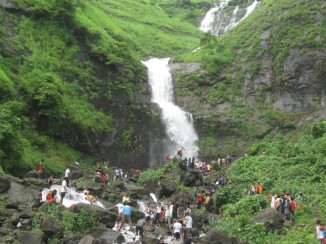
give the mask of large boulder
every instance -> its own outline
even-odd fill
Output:
[[[35,232],[21,231],[18,236],[20,237],[18,239],[20,244],[32,244],[30,243],[37,244],[45,244],[45,236],[43,232]]]
[[[58,235],[58,236],[62,235],[63,231],[63,230],[59,223],[51,217],[47,216],[45,216],[42,220],[40,225],[40,229],[45,233],[47,237],[51,237],[54,235]]]
[[[202,184],[202,179],[201,172],[197,170],[188,170],[183,180],[183,184],[186,186],[198,186]]]
[[[184,191],[179,189],[170,197],[170,202],[175,203],[176,203],[180,206],[184,206],[191,205],[193,200],[192,201],[191,193],[188,193]]]
[[[266,226],[265,227],[266,232],[268,232],[281,229],[283,228],[284,220],[284,219],[281,213],[280,213],[276,210],[272,208],[267,208],[269,209],[265,209],[256,215],[254,216],[253,221],[254,224],[258,223],[262,223]]]
[[[119,232],[114,230],[100,227],[93,227],[95,228],[91,228],[88,234],[107,243],[115,243],[120,244],[124,242],[125,240],[124,236]]]
[[[29,206],[33,207],[35,205],[37,196],[37,190],[31,189],[30,187],[28,188],[23,185],[19,183],[13,182],[11,182],[11,186],[9,190],[4,194],[7,199],[7,207],[12,208],[20,209],[24,209],[25,207]]]
[[[160,198],[164,197],[168,197],[175,193],[177,189],[177,184],[174,182],[170,180],[164,180],[160,182],[160,186],[159,186],[157,191],[158,193],[158,197]]]
[[[154,190],[158,188],[158,181],[156,180],[148,180],[150,181],[145,182],[144,186],[143,186],[146,192],[146,194],[154,193],[156,191]]]
[[[228,237],[225,235],[217,231],[211,230],[202,238],[200,243],[209,244],[237,244],[239,243],[236,239]]]
[[[39,174],[37,170],[32,170],[28,172],[27,172],[24,177],[25,178],[30,178],[28,177],[37,178],[39,177]]]
[[[85,236],[79,240],[78,244],[100,244],[104,243],[104,242],[90,235],[87,235]]]
[[[99,218],[99,222],[103,224],[108,228],[112,228],[116,225],[115,224],[117,217],[117,213],[112,211],[114,209],[113,208],[110,210],[101,208],[95,205],[91,205],[82,203],[79,203],[74,207],[73,211],[76,212],[84,211],[90,214],[94,214]]]
[[[11,185],[9,177],[5,176],[7,175],[1,174],[0,177],[0,193],[2,193],[6,192],[10,189]]]

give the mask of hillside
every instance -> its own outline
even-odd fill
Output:
[[[265,138],[271,140],[278,135],[284,136],[295,141],[297,135],[304,131],[302,125],[325,117],[325,79],[326,75],[325,16],[325,1],[261,1],[259,8],[246,19],[218,38],[207,33],[201,41],[201,49],[175,58],[173,62],[199,62],[202,68],[191,71],[187,65],[176,64],[175,73],[177,98],[178,104],[194,114],[196,127],[200,134],[201,156],[206,157],[230,154],[243,154],[251,143]]]
[[[150,108],[146,71],[139,61],[151,55],[163,56],[179,54],[196,48],[199,44],[199,38],[202,34],[197,28],[176,18],[170,18],[158,7],[147,1],[39,1],[35,0],[17,1],[0,1],[1,15],[0,55],[1,127],[1,159],[3,170],[17,174],[35,165],[41,158],[45,158],[49,171],[60,172],[66,163],[76,161],[89,162],[88,155],[96,160],[111,159],[115,164],[132,163],[137,167],[147,167],[149,160],[148,149],[150,141],[149,135],[153,126],[159,135],[164,133],[156,112]]]

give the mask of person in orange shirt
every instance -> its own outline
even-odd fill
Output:
[[[262,194],[263,190],[263,186],[260,181],[259,183],[258,181],[257,188],[257,192],[258,194]]]

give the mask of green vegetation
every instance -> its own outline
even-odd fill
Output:
[[[251,146],[249,150],[250,156],[241,158],[231,165],[228,170],[228,177],[232,180],[233,184],[222,188],[215,193],[214,197],[216,205],[223,214],[223,218],[216,223],[216,229],[236,238],[246,243],[274,243],[276,239],[280,243],[295,243],[299,242],[310,243],[315,243],[314,226],[314,218],[326,219],[326,210],[325,212],[326,200],[321,193],[325,186],[325,181],[326,173],[325,169],[326,163],[325,157],[326,151],[324,150],[326,138],[325,129],[320,129],[317,138],[313,136],[315,128],[323,128],[325,121],[320,121],[312,126],[311,132],[302,137],[295,143],[287,143],[281,140],[277,140],[270,142],[264,142]],[[304,207],[300,207],[299,202],[296,212],[296,224],[306,224],[302,227],[286,227],[285,232],[280,236],[276,233],[271,233],[265,235],[264,227],[260,224],[252,225],[252,218],[254,214],[269,206],[270,199],[265,198],[267,194],[281,194],[285,191],[297,195],[303,192],[304,200]],[[264,184],[264,195],[247,196],[247,190],[253,182],[260,182]],[[259,156],[262,151],[266,152],[266,156]]]
[[[137,179],[137,184],[142,185],[146,182],[150,180],[159,180],[163,178],[166,173],[170,170],[172,170],[178,168],[179,162],[177,159],[172,159],[171,162],[167,163],[162,167],[156,170],[152,169],[149,169],[145,171],[140,173],[139,177]]]

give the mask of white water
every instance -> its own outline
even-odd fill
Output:
[[[91,201],[86,200],[86,197],[84,193],[80,193],[75,190],[76,189],[70,188],[69,188],[63,200],[63,201],[62,205],[68,208],[75,204],[82,203],[91,204],[90,202]],[[57,203],[59,203],[61,198],[60,196],[62,187],[61,185],[52,185],[50,189],[48,189],[44,188],[42,192],[42,201],[45,202],[46,200],[46,196],[49,191],[57,190],[57,193],[55,197]],[[92,205],[94,205],[98,206],[102,208],[105,208],[103,204],[98,200],[94,203],[92,203]]]
[[[213,34],[217,36],[220,28],[221,23],[221,19],[223,11],[223,9],[229,4],[227,3],[231,0],[227,0],[219,3],[219,5],[215,4],[214,3],[214,7],[208,11],[205,17],[201,23],[200,27],[199,29],[205,32],[214,32]]]
[[[152,92],[152,102],[157,104],[161,109],[161,115],[166,128],[166,132],[169,138],[172,142],[165,146],[165,150],[172,155],[176,155],[179,146],[183,146],[184,148],[183,153],[184,157],[196,157],[198,154],[198,148],[197,143],[198,137],[193,126],[191,114],[184,111],[181,108],[174,104],[172,77],[170,72],[169,63],[169,58],[157,59],[159,58],[153,58],[145,62],[141,62],[148,68],[149,85],[150,84]]]
[[[251,5],[246,8],[246,14],[236,23],[233,25],[236,26],[238,24],[243,20],[249,16],[256,8],[259,3],[257,0],[255,0]]]
[[[205,32],[210,32],[214,35],[217,36],[222,33],[223,33],[237,25],[239,23],[246,18],[255,10],[259,3],[258,0],[254,0],[251,5],[246,8],[246,12],[244,16],[238,21],[236,21],[237,15],[239,10],[239,6],[236,6],[234,10],[233,11],[229,24],[222,29],[222,25],[223,21],[227,16],[224,10],[228,5],[229,0],[226,0],[221,2],[220,1],[219,5],[215,4],[214,7],[209,10],[206,15],[202,22],[201,21],[200,29]]]
[[[237,5],[232,14],[232,17],[231,17],[229,25],[228,25],[224,28],[224,32],[225,32],[231,28],[236,25],[236,17],[239,9],[239,5],[238,7]]]

